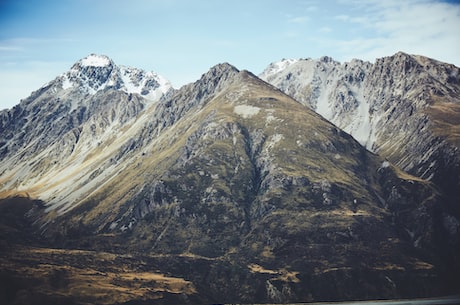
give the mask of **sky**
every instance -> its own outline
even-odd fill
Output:
[[[414,54],[423,55],[460,66],[460,1],[424,0],[242,0],[58,0],[0,0],[0,109],[11,108],[36,90],[59,75],[69,70],[74,63],[92,53],[108,55],[116,64],[131,66],[158,73],[171,81],[175,88],[196,80],[211,67],[218,63],[226,62],[259,75],[270,63],[286,58],[318,58],[322,56],[330,56],[342,63],[357,58],[374,62],[376,58],[392,55],[399,51]]]

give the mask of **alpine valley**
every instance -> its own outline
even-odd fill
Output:
[[[398,53],[372,63],[355,60],[342,64],[330,58],[287,60],[270,64],[259,77],[225,63],[216,65],[195,82],[175,90],[166,79],[155,73],[118,65],[106,56],[92,54],[74,64],[69,70],[36,91],[13,108],[0,111],[0,304],[159,304],[282,303],[432,297],[460,293],[460,68],[421,56]]]

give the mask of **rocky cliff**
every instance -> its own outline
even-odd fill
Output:
[[[261,77],[317,112],[356,138],[359,142],[370,150],[382,156],[412,175],[434,182],[446,195],[450,203],[450,207],[458,217],[460,213],[460,192],[460,157],[458,133],[460,124],[459,118],[460,96],[460,69],[456,66],[421,56],[409,55],[401,52],[392,56],[378,59],[373,63],[356,60],[342,64],[328,57],[318,59],[286,60],[269,65]]]

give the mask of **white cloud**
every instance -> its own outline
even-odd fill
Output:
[[[17,46],[11,45],[0,45],[0,52],[12,52],[21,51],[22,49],[22,48]]]
[[[353,0],[347,2],[359,7],[359,11],[363,10],[365,17],[357,17],[346,15],[337,15],[334,19],[353,24],[359,24],[372,32],[366,35],[362,30],[362,36],[351,40],[340,39],[328,42],[338,46],[343,58],[348,60],[354,57],[371,60],[377,57],[387,56],[399,51],[423,55],[460,65],[460,40],[458,35],[460,27],[460,6],[448,3],[421,1],[401,1],[397,0],[389,1],[364,1],[359,1]]]

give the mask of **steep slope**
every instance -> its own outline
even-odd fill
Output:
[[[460,154],[459,149],[460,111],[460,69],[455,66],[424,57],[398,53],[393,56],[379,59],[373,64],[357,60],[341,64],[327,57],[316,60],[287,60],[272,64],[262,73],[261,77],[316,111],[341,128],[348,132],[369,149],[381,155],[411,174],[434,182],[443,190],[457,216],[460,217],[460,192]]]
[[[122,124],[136,115],[148,103],[156,101],[172,87],[163,77],[151,72],[145,72],[138,69],[114,65],[112,60],[107,57],[93,54],[75,63],[69,71],[63,74],[34,92],[11,110],[4,110],[0,112],[1,149],[0,153],[2,158],[17,154],[20,150],[27,155],[32,154],[48,145],[65,134],[70,130],[85,123],[93,116],[100,114],[110,106],[117,110],[115,105],[110,105],[110,100],[122,105],[127,103],[120,103],[117,98],[112,98],[106,101],[100,101],[102,95],[111,90],[117,92],[116,94],[129,96],[130,101],[133,97],[141,102],[132,101],[136,105],[119,106],[118,109],[127,113],[108,113],[106,120],[115,120]],[[44,126],[36,126],[36,121]],[[28,145],[27,149],[23,148]]]
[[[0,192],[3,196],[26,192],[35,198],[39,198],[49,203],[49,209],[59,209],[63,211],[76,204],[102,184],[102,177],[95,179],[91,175],[95,170],[104,171],[105,180],[115,173],[121,165],[117,166],[108,164],[113,152],[129,140],[130,130],[136,129],[139,124],[137,117],[147,108],[153,105],[172,88],[166,80],[152,72],[148,73],[134,68],[118,67],[106,56],[91,55],[75,63],[71,70],[58,77],[35,92],[12,109],[0,112]]]
[[[0,258],[6,271],[0,275],[5,285],[13,291],[26,287],[48,302],[59,300],[106,304],[153,300],[159,303],[260,303],[426,296],[455,292],[456,249],[448,238],[443,222],[448,212],[440,196],[430,182],[405,174],[386,161],[368,151],[350,136],[305,106],[246,71],[239,71],[227,63],[212,68],[196,82],[168,94],[135,115],[120,129],[102,128],[107,137],[79,136],[82,143],[102,142],[93,150],[75,148],[69,157],[80,161],[76,163],[58,160],[56,165],[42,167],[38,178],[24,174],[19,188],[42,202],[14,198],[4,199],[1,205],[6,206],[21,202],[13,221],[1,221],[7,233],[1,240],[5,250]],[[117,90],[106,89],[89,98],[109,101],[116,108],[117,102],[129,104],[129,96]],[[15,162],[10,168],[24,168],[32,162],[25,157],[3,159],[2,163]],[[12,241],[11,236],[31,235],[24,227],[35,227],[35,238],[25,246],[20,237]],[[28,183],[57,174],[61,174],[48,184]],[[35,156],[34,163],[56,161],[44,154]],[[1,177],[7,182],[15,171],[5,171]],[[3,183],[6,195],[13,184]],[[21,221],[20,214],[27,209],[27,217]]]

